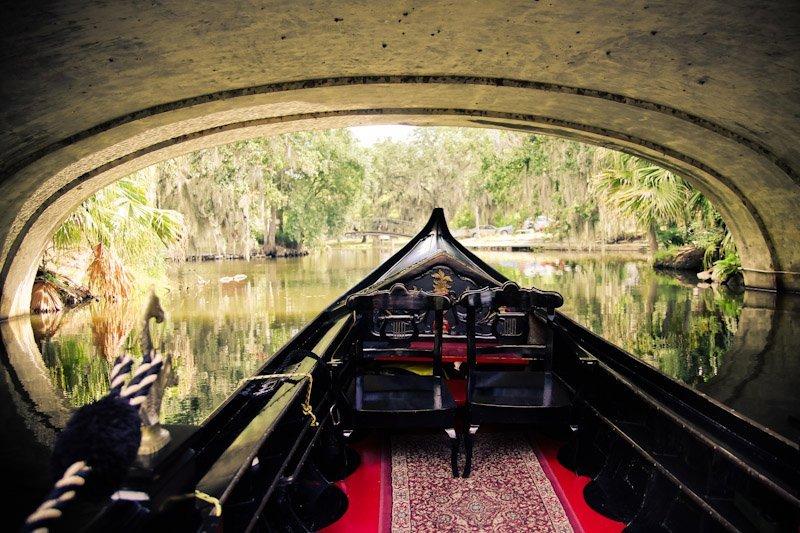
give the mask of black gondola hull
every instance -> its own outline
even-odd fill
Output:
[[[311,400],[318,427],[299,409],[305,397],[306,383],[264,379],[244,384],[190,437],[150,468],[137,469],[128,486],[148,494],[150,499],[132,514],[131,529],[156,527],[175,530],[292,530],[313,529],[332,519],[346,504],[331,486],[331,472],[321,472],[320,442],[341,444],[338,406],[351,369],[348,360],[358,333],[345,306],[346,298],[355,292],[387,287],[400,281],[410,288],[430,289],[436,270],[451,278],[456,291],[498,285],[508,280],[456,241],[448,231],[442,210],[438,208],[416,237],[312,321],[258,371],[259,376],[297,371],[312,373],[314,384]],[[575,416],[564,424],[572,426],[573,439],[560,453],[562,464],[593,479],[584,493],[587,502],[602,513],[626,523],[630,530],[686,531],[691,530],[792,531],[800,521],[800,452],[797,445],[769,432],[727,408],[677,382],[560,314],[554,320],[556,372],[575,395]],[[212,516],[208,505],[193,500],[187,507],[185,496],[198,489],[220,500],[223,508],[222,519]],[[458,342],[464,332],[457,311],[450,311],[451,342]],[[96,524],[101,529],[111,517],[119,521],[120,506],[108,508]],[[319,511],[325,504],[339,510],[328,515]],[[347,449],[339,447],[334,456],[347,457]],[[297,355],[314,349],[315,357]],[[354,465],[344,464],[342,473]]]

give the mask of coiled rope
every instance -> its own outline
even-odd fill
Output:
[[[75,497],[77,492],[85,483],[91,469],[84,461],[78,461],[69,466],[60,479],[56,482],[44,501],[27,519],[23,530],[35,533],[48,533],[47,524],[61,517],[63,513],[63,508]]]
[[[50,526],[62,516],[65,509],[74,499],[85,483],[92,470],[91,465],[82,460],[71,464],[56,482],[44,501],[26,520],[22,531],[40,533],[47,533]],[[110,373],[110,389],[105,398],[118,397],[124,400],[132,409],[137,409],[144,402],[163,365],[163,358],[159,353],[150,361],[140,365],[126,386],[124,377],[131,372],[133,362],[131,357],[126,354],[117,358]],[[82,410],[78,409],[65,430],[79,418]]]
[[[144,403],[152,385],[158,379],[158,375],[163,365],[163,358],[161,354],[157,354],[148,362],[142,363],[136,371],[128,384],[121,388],[119,394],[120,397],[128,400],[129,405],[136,407]]]
[[[125,377],[130,373],[133,364],[133,360],[127,353],[122,356],[117,357],[110,373],[109,381],[110,385],[109,395],[119,395],[125,382]]]

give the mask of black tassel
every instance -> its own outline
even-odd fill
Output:
[[[131,406],[126,399],[111,395],[80,408],[73,414],[65,428],[57,438],[52,459],[53,480],[57,480],[71,464],[77,461],[84,461],[92,467],[80,496],[97,502],[111,495],[124,480],[128,470],[135,460],[141,439],[140,420],[137,407]]]

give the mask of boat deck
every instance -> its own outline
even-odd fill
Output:
[[[514,431],[481,431],[476,442],[476,460],[472,476],[467,479],[451,477],[448,458],[449,452],[445,436],[431,433],[397,433],[386,436],[374,432],[352,446],[361,454],[361,464],[349,477],[337,484],[349,498],[348,509],[342,518],[324,530],[328,533],[410,531],[569,531],[620,532],[625,525],[600,515],[584,502],[583,491],[590,478],[578,476],[561,465],[556,456],[561,444],[544,436]]]

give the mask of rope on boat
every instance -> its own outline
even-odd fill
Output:
[[[195,498],[202,501],[213,505],[213,509],[210,516],[218,517],[222,515],[222,506],[219,499],[212,496],[199,490],[195,490],[194,495]]]
[[[130,408],[138,411],[138,407],[144,402],[163,365],[163,358],[159,353],[148,363],[141,364],[126,386],[124,382],[132,367],[132,358],[127,354],[117,358],[110,374],[110,391],[105,397],[76,411],[64,431],[81,418],[81,413],[89,412],[86,408],[108,399],[117,397],[125,401]],[[22,531],[38,533],[46,533],[51,529],[47,526],[62,517],[65,507],[73,500],[84,485],[93,468],[82,459],[71,464],[56,482],[45,500],[26,520]]]
[[[311,374],[306,372],[293,372],[289,373],[278,373],[258,375],[242,379],[239,383],[240,385],[248,382],[259,381],[270,379],[284,379],[299,378],[308,379],[308,385],[305,398],[301,407],[303,414],[310,418],[310,426],[314,427],[319,425],[311,404],[311,396],[313,384],[313,378]],[[196,499],[207,503],[213,506],[210,516],[215,517],[221,517],[223,511],[221,503],[219,499],[206,493],[196,489],[193,494]],[[191,497],[192,494],[188,494],[184,497]]]
[[[63,468],[63,473],[55,482],[45,501],[27,518],[22,528],[24,532],[46,533],[61,518],[69,504],[74,503],[82,489],[88,499],[107,497],[123,480],[140,444],[141,439],[139,409],[146,399],[163,366],[163,357],[151,349],[126,385],[126,377],[132,371],[133,361],[130,355],[124,354],[116,358],[109,375],[109,393],[93,403],[83,406],[74,413],[58,437],[53,454],[53,464],[56,472]],[[112,423],[112,430],[98,435],[85,435],[86,428]],[[145,321],[151,317],[149,309]],[[157,297],[153,296],[153,300],[158,304]]]
[[[109,377],[110,387],[109,394],[119,395],[125,382],[125,378],[130,372],[132,368],[133,362],[132,358],[127,353],[116,358]]]
[[[130,406],[137,407],[145,401],[148,394],[153,383],[158,379],[158,375],[163,365],[163,358],[160,354],[156,354],[151,361],[143,363],[140,365],[127,385],[123,386],[119,395],[123,398],[128,400]]]
[[[311,374],[307,372],[293,372],[287,373],[264,374],[242,379],[240,383],[278,378],[282,378],[286,379],[293,378],[308,378],[308,387],[306,392],[306,396],[301,406],[303,414],[310,418],[310,426],[314,427],[318,426],[318,422],[313,410],[311,403],[311,398],[313,382],[313,378]]]
[[[24,530],[36,533],[48,533],[47,525],[50,521],[60,518],[63,513],[63,509],[76,495],[78,489],[84,485],[91,469],[84,461],[79,461],[72,464],[63,474],[48,494],[46,499],[26,520]]]

